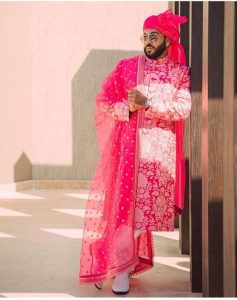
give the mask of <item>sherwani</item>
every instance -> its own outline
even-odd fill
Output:
[[[135,202],[135,210],[134,229],[154,231],[174,231],[174,209],[176,157],[176,145],[175,126],[174,122],[180,120],[188,118],[191,108],[191,103],[189,67],[177,63],[167,56],[161,59],[150,59],[146,57],[143,65],[142,74],[142,82],[137,87],[134,75],[137,67],[136,62],[138,56],[120,61],[116,69],[117,75],[114,79],[116,89],[118,85],[117,79],[123,79],[122,85],[124,101],[115,103],[113,106],[103,108],[113,117],[127,122],[131,116],[129,110],[126,92],[130,89],[139,89],[146,97],[153,98],[149,108],[145,110],[141,128],[139,130],[140,148],[137,187],[137,194]]]
[[[151,106],[145,112],[140,133],[140,145],[141,149],[139,163],[137,191],[135,214],[135,228],[140,229],[154,231],[174,231],[174,207],[175,185],[176,151],[175,120],[181,119],[186,119],[191,109],[191,96],[189,91],[190,79],[188,75],[189,68],[177,64],[167,56],[165,58],[157,60],[146,58],[143,67],[143,80],[141,90],[145,95],[152,98]]]

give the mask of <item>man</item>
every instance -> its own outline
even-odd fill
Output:
[[[153,259],[154,253],[151,231],[174,231],[174,217],[182,213],[184,201],[185,171],[185,162],[182,148],[184,121],[189,115],[191,108],[190,83],[189,69],[186,65],[184,50],[179,43],[179,25],[186,22],[187,18],[173,14],[171,9],[157,16],[150,16],[144,21],[142,40],[144,49],[144,54],[121,60],[104,81],[96,99],[95,121],[100,152],[100,158],[93,178],[86,210],[81,253],[79,280],[81,284],[88,284],[95,283],[97,288],[101,288],[103,281],[114,277],[112,289],[115,294],[126,294],[129,290],[129,284],[130,276],[134,276],[153,267]]]

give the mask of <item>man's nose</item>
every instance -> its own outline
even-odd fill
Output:
[[[143,42],[146,44],[150,43],[150,38],[148,38]]]

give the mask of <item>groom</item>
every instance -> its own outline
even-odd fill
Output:
[[[89,196],[84,226],[84,232],[95,232],[90,238],[86,233],[83,237],[79,279],[81,284],[94,283],[100,289],[103,281],[115,277],[113,282],[112,289],[115,294],[125,294],[129,292],[129,277],[148,270],[153,266],[152,231],[174,231],[174,217],[182,213],[184,204],[185,172],[185,161],[182,148],[184,125],[184,121],[188,116],[191,109],[190,78],[189,74],[190,68],[186,66],[185,54],[182,46],[179,42],[179,25],[186,22],[187,18],[173,14],[171,9],[157,15],[152,15],[145,20],[141,40],[143,44],[144,54],[121,60],[104,81],[96,99],[97,108],[96,117],[97,134],[100,147],[100,159],[95,174]],[[90,216],[91,210],[99,214],[94,221]]]

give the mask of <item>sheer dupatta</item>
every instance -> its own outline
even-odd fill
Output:
[[[127,98],[127,92],[124,87],[122,72],[124,72],[122,60],[103,82],[102,87],[96,99],[95,124],[99,149],[99,160],[93,178],[86,207],[85,213],[80,263],[80,270],[78,276],[80,284],[89,284],[106,280],[111,278],[135,266],[135,268],[131,273],[132,276],[150,269],[153,265],[153,256],[154,252],[151,232],[148,231],[143,233],[134,240],[134,218],[139,148],[139,136],[138,134],[143,114],[143,109],[130,113]],[[142,62],[143,55],[139,55],[133,66],[138,86],[140,84],[142,68]]]

